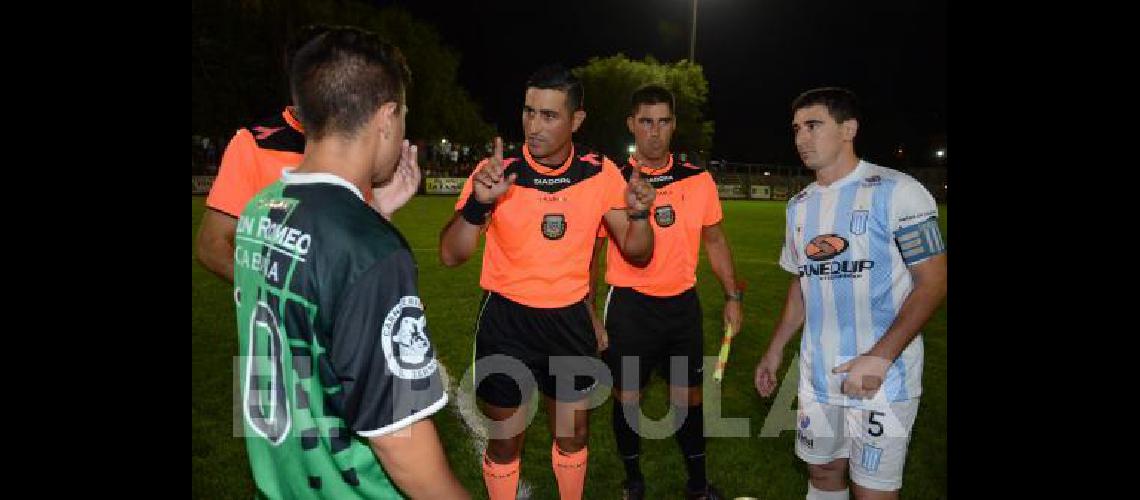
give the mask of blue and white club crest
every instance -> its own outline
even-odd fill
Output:
[[[850,232],[854,235],[861,235],[866,232],[869,213],[867,210],[857,210],[852,212],[851,217]]]

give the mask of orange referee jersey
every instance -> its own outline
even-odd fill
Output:
[[[282,113],[238,130],[225,149],[218,173],[206,201],[206,206],[235,217],[240,217],[245,205],[257,192],[281,178],[282,168],[299,166],[303,156],[305,140],[301,124],[292,114],[290,108],[286,108]]]
[[[707,170],[687,162],[680,162],[671,154],[667,164],[658,170],[638,165],[632,156],[621,168],[622,177],[628,181],[634,168],[638,168],[642,177],[656,189],[656,196],[650,217],[654,235],[654,255],[648,265],[642,268],[636,267],[626,261],[611,238],[607,243],[607,261],[606,282],[613,286],[630,287],[644,294],[659,297],[672,296],[682,293],[696,283],[696,270],[703,227],[717,224],[722,218],[722,210],[715,183]],[[600,229],[598,236],[609,236],[604,224]]]
[[[519,174],[514,184],[496,202],[488,222],[480,283],[484,289],[496,292],[513,301],[536,308],[564,307],[583,299],[588,293],[589,268],[595,235],[605,213],[611,209],[625,207],[624,194],[625,184],[616,165],[601,154],[575,143],[565,163],[554,170],[534,161],[525,145],[520,151],[504,156],[504,175]],[[461,209],[471,194],[472,182],[469,176],[457,200],[456,209]],[[490,161],[486,158],[475,168],[472,177]]]

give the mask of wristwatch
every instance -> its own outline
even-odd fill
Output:
[[[741,290],[737,290],[730,293],[725,293],[725,301],[735,301],[742,302],[743,300],[744,292]]]
[[[648,218],[649,213],[649,209],[641,210],[635,210],[631,209],[627,211],[627,216],[629,220],[644,220]]]

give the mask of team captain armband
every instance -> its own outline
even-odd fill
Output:
[[[945,250],[936,217],[930,217],[924,221],[898,230],[894,232],[896,242],[906,265],[912,265],[944,252]]]

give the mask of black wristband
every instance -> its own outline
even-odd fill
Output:
[[[635,210],[631,209],[627,211],[627,216],[629,220],[644,220],[648,218],[649,213],[649,209],[641,210]]]
[[[472,192],[460,212],[464,220],[473,225],[478,226],[482,226],[486,221],[487,216],[490,212],[494,205],[482,203],[478,201]]]

